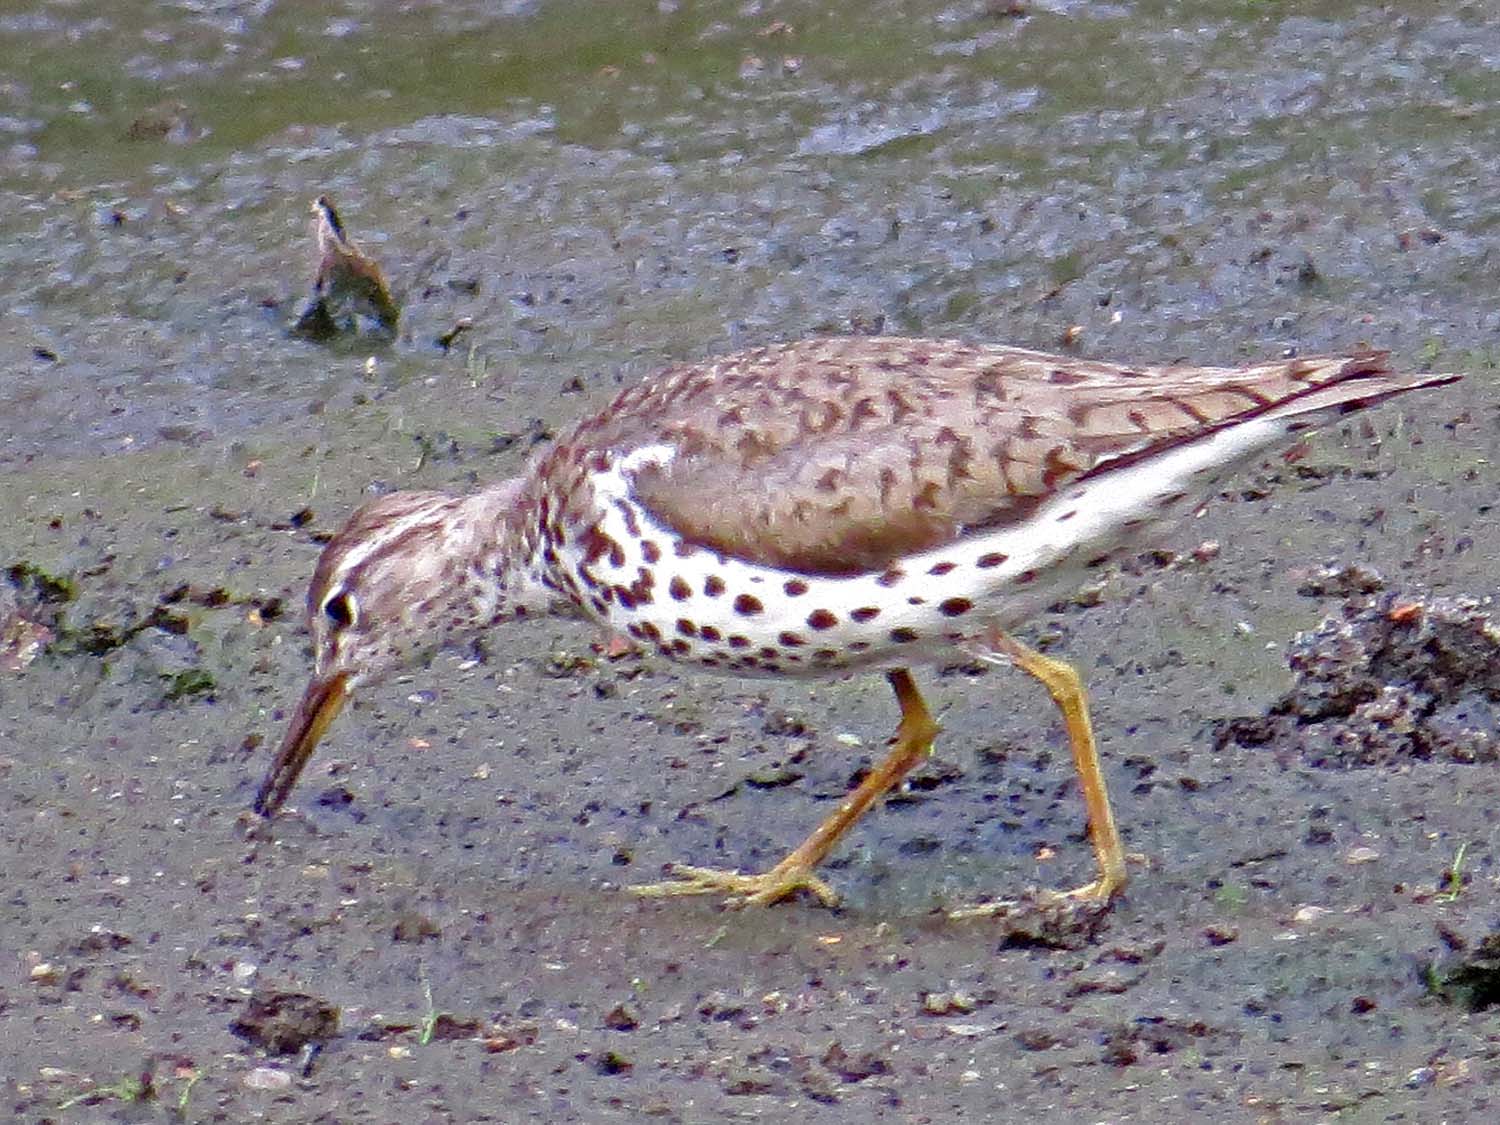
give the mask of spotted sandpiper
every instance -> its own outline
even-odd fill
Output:
[[[1101,773],[1080,678],[1068,664],[1025,647],[1006,632],[1086,580],[1104,563],[1145,549],[1174,518],[1189,514],[1227,470],[1316,425],[1409,391],[1455,382],[1457,374],[1395,374],[1382,353],[1291,359],[1246,367],[1122,366],[1011,348],[926,339],[851,337],[807,340],[670,368],[629,389],[537,455],[521,475],[467,496],[401,491],[364,504],[324,548],[307,595],[316,667],[254,802],[265,818],[279,810],[329,724],[355,690],[438,649],[515,618],[559,608],[591,617],[668,660],[739,676],[810,678],[884,669],[902,711],[892,750],[801,845],[761,875],[675,865],[666,881],[633,888],[646,896],[722,893],[733,903],[769,904],[801,888],[832,904],[837,896],[814,870],[854,823],[928,754],[938,731],[909,669],[963,652],[1018,667],[1040,681],[1057,704],[1071,744],[1100,875],[1051,901],[1102,909],[1126,884],[1126,858]]]

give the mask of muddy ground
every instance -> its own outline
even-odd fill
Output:
[[[1398,642],[1439,619],[1479,621],[1495,592],[1496,261],[1500,259],[1500,31],[1483,4],[1041,3],[1003,4],[520,4],[33,5],[0,13],[0,348],[0,564],[7,568],[0,608],[0,1113],[25,1121],[953,1120],[960,1113],[1064,1121],[1485,1120],[1500,1047],[1492,999],[1497,908],[1495,723],[1483,628],[1370,661],[1388,677],[1311,738],[1295,720],[1323,706],[1291,692],[1298,633],[1345,616]],[[710,901],[641,902],[620,892],[676,860],[760,869],[792,847],[881,751],[896,709],[879,677],[812,686],[709,679],[595,651],[596,634],[566,621],[513,629],[368,693],[335,728],[286,814],[259,838],[245,809],[308,667],[299,603],[320,543],[366,493],[393,486],[465,489],[516,470],[536,442],[655,365],[772,340],[881,327],[1149,361],[1229,361],[1374,344],[1412,368],[1467,372],[1463,385],[1385,406],[1241,476],[1171,543],[1035,622],[1026,634],[1084,670],[1126,844],[1145,859],[1099,935],[1070,949],[1014,946],[987,922],[947,922],[938,907],[1090,877],[1081,806],[1051,705],[1021,676],[963,666],[922,675],[946,730],[932,764],[855,833],[826,869],[846,902],[726,914]],[[306,205],[326,190],[404,299],[401,337],[321,346],[288,336],[312,273]],[[1443,618],[1425,598],[1475,599]],[[1374,733],[1379,753],[1332,753]]]

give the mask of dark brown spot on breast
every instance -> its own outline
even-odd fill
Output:
[[[734,599],[733,606],[735,612],[742,616],[756,616],[763,612],[763,606],[759,599],[747,594],[741,594]]]
[[[704,625],[700,630],[700,635],[704,640],[712,643],[720,640],[722,635],[718,629],[711,626]]]
[[[692,650],[692,645],[687,641],[679,638],[673,640],[670,646],[673,653],[678,654],[686,654]]]
[[[723,579],[716,575],[711,575],[705,579],[704,586],[704,592],[706,596],[713,597],[717,597],[725,593],[726,585]]]
[[[899,567],[890,567],[876,579],[877,584],[883,587],[892,587],[898,584],[905,576],[904,570]]]
[[[784,583],[784,591],[790,597],[796,597],[804,595],[808,592],[809,586],[803,579],[791,579]]]
[[[949,561],[944,561],[936,564],[929,568],[928,574],[936,576],[942,576],[947,574],[954,570],[957,564]]]
[[[891,640],[896,643],[911,643],[919,640],[919,634],[912,628],[901,627],[891,630],[889,635]]]
[[[1001,565],[1007,560],[1008,556],[999,552],[991,552],[980,556],[976,561],[976,567],[982,569],[987,569],[996,567]]]
[[[806,640],[801,635],[788,631],[783,631],[778,636],[778,640],[780,644],[786,647],[798,647],[806,644]]]
[[[779,650],[773,647],[764,647],[759,650],[760,657],[768,660],[776,658],[780,654]]]
[[[622,501],[617,501],[617,506],[621,512],[628,534],[633,538],[641,538],[640,526],[632,506]]]
[[[731,648],[741,649],[749,647],[751,642],[748,637],[741,635],[732,635],[728,638],[728,642]]]
[[[1036,579],[1037,575],[1035,570],[1029,569],[1017,575],[1014,580],[1018,584],[1030,583]]]
[[[857,608],[850,613],[851,618],[857,622],[863,623],[868,622],[878,617],[881,611],[879,607],[871,606]]]
[[[1078,514],[1076,509],[1071,509],[1056,517],[1056,522],[1065,522],[1074,518]]]
[[[584,566],[592,565],[609,553],[612,548],[618,549],[611,539],[601,531],[598,525],[593,525],[585,530],[579,537],[579,544],[584,553],[582,562]]]
[[[926,599],[919,596],[912,596],[907,599],[909,605],[916,606],[920,606],[926,604]]]
[[[827,609],[820,608],[812,612],[806,619],[808,626],[815,630],[825,630],[835,627],[838,623],[838,617]]]
[[[619,585],[613,586],[613,591],[618,602],[621,607],[627,610],[634,609],[636,605],[636,600],[629,588]]]
[[[688,600],[692,595],[691,589],[686,581],[679,576],[675,576],[669,581],[668,591],[673,600],[682,601]]]
[[[611,541],[608,554],[609,565],[613,568],[620,568],[624,566],[625,562],[625,555],[622,548],[616,543]]]
[[[648,621],[640,623],[640,629],[642,634],[647,638],[653,641],[659,641],[661,637],[660,629],[653,623]]]
[[[661,552],[659,546],[653,541],[648,539],[642,541],[641,545],[643,557],[648,564],[656,564],[661,559]]]
[[[973,603],[969,599],[961,597],[954,597],[945,600],[939,604],[939,609],[942,614],[951,617],[960,616],[970,611],[973,607]]]
[[[698,632],[696,625],[691,621],[684,618],[679,618],[676,623],[676,629],[679,634],[688,637],[696,636]]]
[[[685,540],[679,540],[674,543],[673,548],[674,554],[680,558],[688,558],[695,554],[698,550],[697,546]]]

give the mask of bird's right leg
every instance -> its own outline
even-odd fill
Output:
[[[837,895],[827,883],[813,873],[816,867],[869,809],[930,753],[938,729],[908,669],[895,669],[887,674],[902,710],[894,745],[886,757],[795,850],[769,871],[758,875],[673,864],[670,868],[671,880],[629,888],[636,894],[650,898],[727,892],[729,905],[768,905],[799,889],[808,889],[827,905],[837,904]]]

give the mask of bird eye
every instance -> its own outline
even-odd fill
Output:
[[[357,617],[357,603],[351,594],[341,591],[328,597],[323,604],[323,612],[334,625],[341,629],[347,629],[352,627]]]

